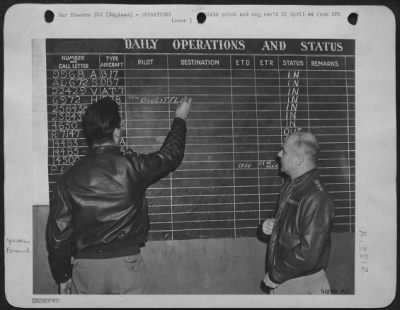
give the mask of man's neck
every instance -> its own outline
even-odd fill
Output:
[[[292,181],[303,175],[316,168],[316,165],[307,165],[309,166],[302,167],[300,168],[296,171],[290,175],[291,181]]]

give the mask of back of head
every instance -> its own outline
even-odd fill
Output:
[[[101,99],[94,103],[89,105],[83,117],[82,124],[82,128],[88,144],[90,147],[94,144],[101,144],[113,140],[113,133],[115,128],[120,128],[121,124],[121,117],[119,113],[119,108],[117,103],[109,97]]]
[[[320,148],[319,147],[318,141],[316,137],[310,132],[306,132],[298,131],[300,132],[295,132],[289,136],[292,138],[295,138],[293,143],[298,149],[302,151],[305,156],[306,157],[314,164],[316,165],[317,163]]]

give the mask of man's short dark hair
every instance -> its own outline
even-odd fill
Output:
[[[105,97],[90,105],[88,107],[83,117],[82,124],[82,128],[88,144],[90,147],[94,144],[100,144],[109,141],[113,139],[113,132],[115,128],[120,128],[121,124],[121,117],[119,112],[119,108],[117,103],[109,97]]]

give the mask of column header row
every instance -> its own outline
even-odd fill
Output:
[[[354,70],[354,57],[330,56],[259,56],[237,55],[226,56],[220,55],[118,55],[108,55],[47,55],[47,69],[103,69],[107,70],[128,69],[221,69],[275,70],[291,70],[295,69],[304,70]]]

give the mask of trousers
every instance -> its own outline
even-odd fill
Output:
[[[330,286],[324,270],[318,272],[310,275],[291,279],[281,284],[276,288],[270,290],[270,294],[330,294]]]
[[[100,259],[76,259],[73,263],[72,277],[71,294],[140,294],[144,293],[146,284],[146,268],[141,254],[114,258]]]

